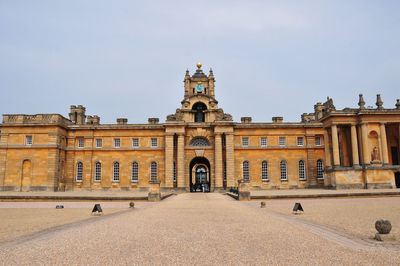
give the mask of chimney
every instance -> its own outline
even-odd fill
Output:
[[[128,119],[126,118],[117,118],[117,124],[122,125],[126,125],[128,121]]]
[[[283,121],[283,117],[272,117],[273,124],[274,123],[282,123]]]

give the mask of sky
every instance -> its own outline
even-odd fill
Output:
[[[187,68],[193,75],[197,62],[202,62],[205,74],[213,68],[216,83],[215,94],[221,108],[238,122],[242,116],[251,116],[254,122],[271,122],[272,116],[283,116],[285,122],[298,122],[302,113],[313,112],[314,103],[325,101],[327,96],[332,98],[337,109],[357,107],[358,93],[363,93],[367,106],[375,106],[376,94],[381,93],[385,108],[394,108],[400,93],[400,1],[338,0],[294,1],[238,1],[232,0],[176,1],[92,0],[44,1],[0,0],[0,114],[15,114],[58,113],[68,118],[70,105],[84,105],[87,115],[100,115],[102,124],[116,123],[116,117],[128,118],[128,123],[147,123],[148,117],[158,117],[162,122],[179,107],[184,94],[183,79]]]

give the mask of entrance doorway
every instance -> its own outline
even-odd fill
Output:
[[[193,192],[209,192],[210,190],[211,181],[210,164],[208,160],[206,158],[202,157],[196,157],[191,161],[190,166],[189,173],[190,173],[189,177],[190,191]]]
[[[395,175],[395,180],[396,188],[400,188],[400,172],[396,172]]]

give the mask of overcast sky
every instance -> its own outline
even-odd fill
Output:
[[[0,114],[21,113],[27,114],[46,113],[59,113],[67,117],[70,105],[84,105],[88,115],[99,114],[102,123],[115,123],[117,117],[126,117],[130,123],[147,123],[148,117],[159,117],[162,122],[179,107],[184,94],[183,81],[186,68],[193,74],[197,61],[202,62],[205,73],[212,67],[216,80],[216,96],[220,106],[238,122],[242,116],[253,116],[253,122],[270,122],[272,116],[284,116],[284,121],[297,122],[303,112],[312,112],[314,103],[325,101],[327,96],[332,97],[337,109],[357,107],[358,93],[363,93],[366,105],[375,106],[376,94],[381,93],[385,108],[393,108],[400,95],[400,1],[335,0],[329,1],[235,1],[231,0],[197,1],[82,1],[39,1],[0,0]]]

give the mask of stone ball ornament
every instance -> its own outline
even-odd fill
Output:
[[[379,234],[389,234],[392,228],[390,221],[383,219],[379,219],[381,220],[377,220],[375,224],[375,227]]]

